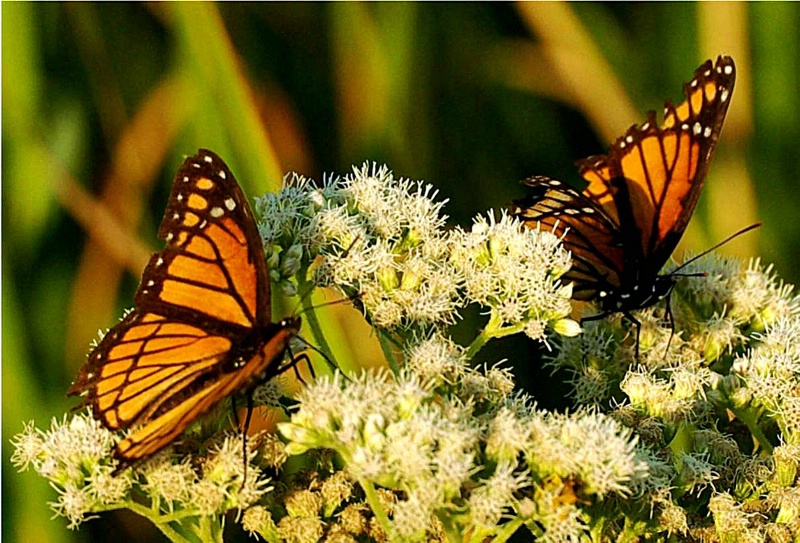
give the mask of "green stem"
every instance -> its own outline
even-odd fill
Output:
[[[441,510],[437,510],[436,515],[442,524],[446,538],[449,543],[463,543],[463,537],[454,523],[454,516],[447,511]]]
[[[480,350],[492,337],[488,330],[488,328],[484,328],[481,332],[470,345],[465,352],[466,360],[472,360],[475,356]]]
[[[335,367],[339,367],[332,350],[326,339],[311,299],[311,293],[314,287],[313,283],[306,279],[307,268],[302,270],[297,274],[298,290],[301,293],[304,317],[308,323],[317,346]]]
[[[363,478],[358,478],[359,483],[365,493],[366,500],[379,523],[390,541],[395,539],[395,534],[388,517],[380,502],[375,488],[371,481],[366,480]]]
[[[515,518],[508,522],[502,525],[500,529],[493,539],[492,537],[492,543],[503,543],[507,541],[519,528],[523,524],[523,520],[519,517],[515,517]]]
[[[163,516],[157,515],[149,508],[134,502],[127,502],[125,507],[149,520],[171,541],[175,543],[180,543],[191,542],[190,539],[182,535],[170,526]]]
[[[515,334],[523,330],[525,326],[524,322],[502,328],[502,321],[496,313],[492,312],[490,319],[486,326],[470,345],[466,350],[465,355],[467,360],[472,360],[485,344],[491,339],[504,337]]]
[[[334,366],[339,367],[332,350],[326,339],[320,323],[310,299],[307,297],[303,300],[304,316],[308,323],[318,347],[325,355]]]

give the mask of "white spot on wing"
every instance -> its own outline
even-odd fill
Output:
[[[218,207],[212,207],[209,212],[210,215],[215,218],[218,218],[224,215],[224,211],[222,208]]]
[[[236,208],[236,204],[233,198],[227,198],[224,202],[225,207],[229,210],[232,211]]]
[[[219,173],[219,177],[223,178],[221,179],[226,179],[226,174],[224,170],[221,170]]]
[[[213,161],[212,157],[210,156],[205,156],[204,155],[203,160],[208,163],[212,163]]]

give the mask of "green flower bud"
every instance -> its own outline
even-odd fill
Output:
[[[563,318],[558,320],[551,326],[554,332],[565,337],[574,337],[578,335],[583,331],[579,323],[569,318]]]
[[[392,266],[386,266],[377,271],[376,276],[377,280],[380,285],[386,292],[390,292],[398,287],[400,283],[397,272]]]

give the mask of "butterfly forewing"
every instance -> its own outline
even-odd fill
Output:
[[[201,150],[198,155],[186,160],[177,174],[170,199],[158,235],[168,243],[165,249],[152,257],[145,270],[136,299],[136,307],[162,313],[165,306],[174,313],[206,314],[213,324],[252,327],[258,322],[270,322],[269,286],[260,238],[246,200],[233,175],[221,159],[209,151]],[[214,303],[207,303],[210,297]]]
[[[638,277],[653,278],[666,262],[683,234],[696,205],[710,161],[721,131],[735,81],[735,69],[731,57],[720,57],[715,65],[709,60],[697,69],[692,80],[684,86],[685,99],[678,107],[666,102],[664,122],[659,127],[654,113],[650,113],[645,124],[633,126],[613,144],[607,157],[595,157],[579,162],[580,173],[590,183],[585,192],[594,195],[611,193],[613,197],[596,200],[613,216],[624,216],[621,222],[628,260],[639,264]],[[603,167],[597,168],[598,158]]]
[[[118,444],[115,453],[122,466],[146,457],[166,446],[221,399],[250,387],[280,372],[281,360],[290,340],[299,330],[299,318],[272,324],[270,317],[269,281],[260,237],[246,199],[229,169],[217,155],[204,149],[185,161],[178,172],[159,232],[167,247],[150,258],[135,298],[135,308],[99,341],[68,393],[82,395],[96,417],[112,430],[133,428],[133,432]]]

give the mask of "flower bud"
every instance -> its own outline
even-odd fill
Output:
[[[389,292],[397,288],[400,283],[397,272],[392,266],[385,266],[376,272],[376,279],[385,292]]]
[[[580,334],[582,331],[580,324],[574,320],[569,318],[563,318],[556,321],[552,326],[553,331],[562,336],[567,337],[574,337]]]

